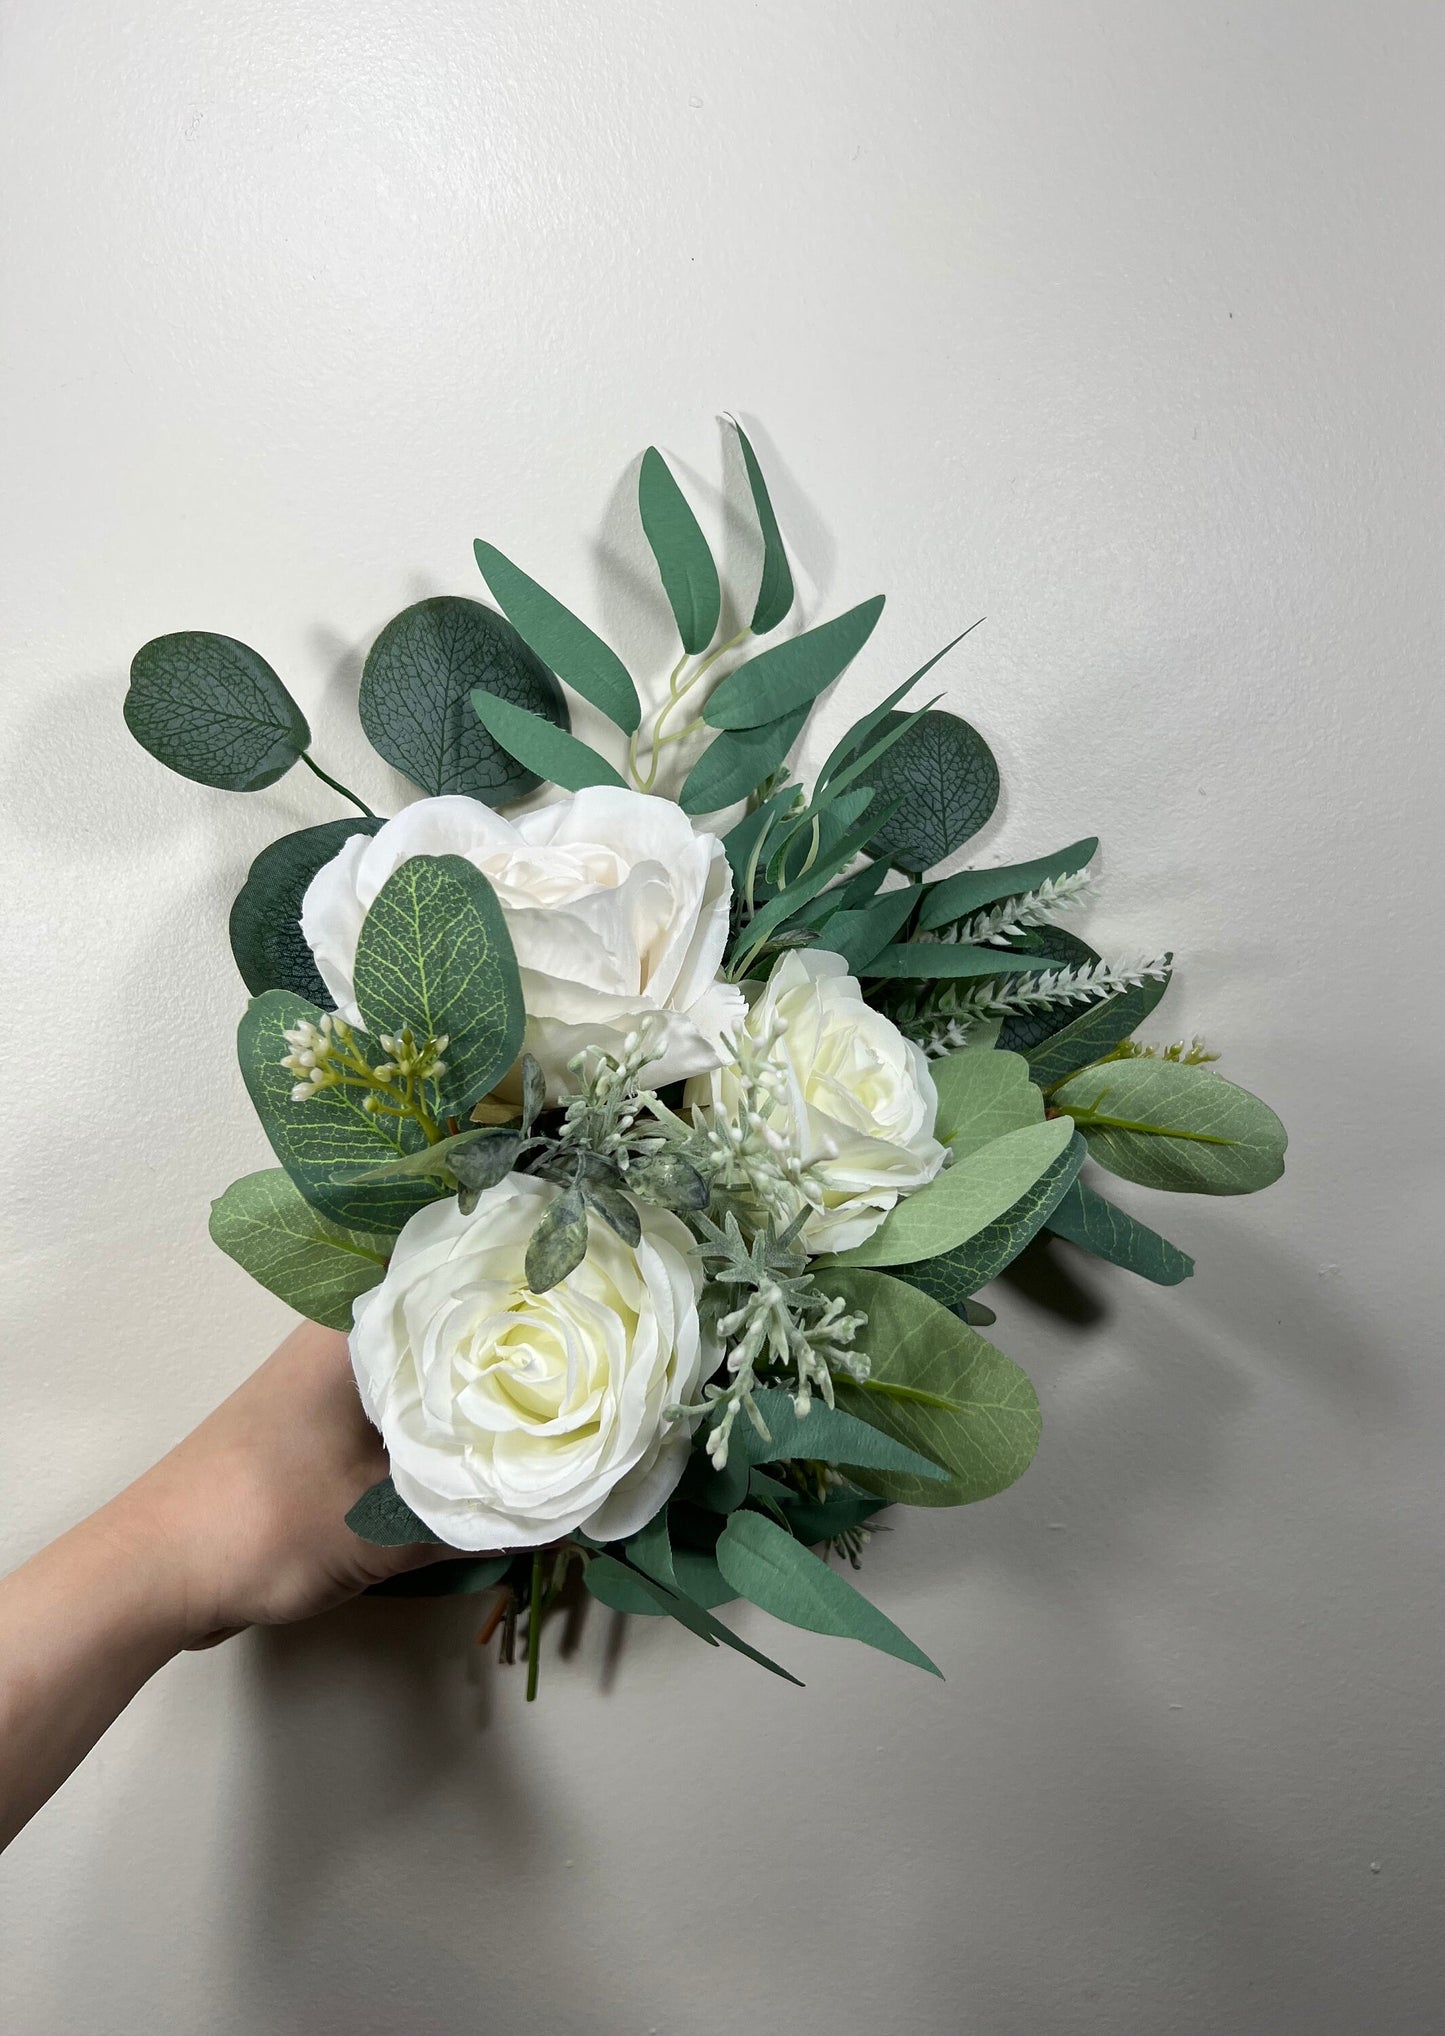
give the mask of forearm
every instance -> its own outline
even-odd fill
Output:
[[[185,1593],[170,1555],[131,1493],[124,1493],[0,1582],[0,1848],[8,1842],[74,1769],[148,1678],[193,1637],[187,1630]]]

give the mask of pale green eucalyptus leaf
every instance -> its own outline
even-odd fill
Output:
[[[1158,1058],[1134,1058],[1107,1062],[1084,1069],[1051,1092],[1053,1107],[1071,1114],[1088,1143],[1090,1157],[1107,1170],[1141,1185],[1167,1191],[1229,1195],[1256,1192],[1282,1175],[1287,1135],[1277,1115],[1263,1101],[1202,1065],[1189,1065]]]
[[[914,1264],[894,1267],[894,1274],[967,1319],[966,1305],[978,1289],[999,1276],[1050,1219],[1074,1183],[1086,1152],[1083,1139],[1077,1136],[1040,1177],[1004,1214],[953,1250]]]
[[[794,1459],[865,1465],[872,1469],[909,1475],[918,1480],[938,1479],[946,1474],[926,1456],[871,1428],[851,1414],[815,1398],[805,1416],[797,1415],[792,1394],[774,1387],[754,1393],[754,1404],[768,1431],[768,1438],[761,1437],[746,1416],[737,1417],[729,1439],[729,1471],[735,1464],[751,1468]]]
[[[930,1060],[928,1069],[938,1096],[934,1135],[953,1152],[956,1162],[1011,1131],[1044,1121],[1044,1105],[1039,1091],[1030,1079],[1028,1064],[1021,1056],[997,1051],[985,1054],[965,1050]]]
[[[1026,1126],[993,1140],[950,1166],[927,1186],[899,1202],[872,1236],[846,1253],[817,1261],[819,1268],[838,1266],[908,1266],[956,1248],[1004,1214],[1054,1163],[1069,1143],[1073,1127],[1068,1119],[1060,1119]]]
[[[209,1229],[212,1240],[263,1286],[303,1316],[332,1328],[350,1330],[353,1302],[383,1278],[392,1242],[389,1236],[360,1232],[332,1223],[309,1204],[284,1169],[270,1169],[241,1178],[212,1204]]]

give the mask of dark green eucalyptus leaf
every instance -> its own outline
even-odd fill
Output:
[[[640,464],[638,496],[641,520],[686,652],[697,655],[706,649],[716,631],[720,610],[720,589],[716,565],[695,516],[666,462],[654,447],[648,447]]]
[[[586,1210],[581,1189],[569,1188],[558,1195],[545,1211],[529,1241],[525,1259],[525,1275],[528,1285],[535,1294],[546,1292],[566,1278],[584,1258],[587,1249],[588,1229]]]
[[[954,1311],[963,1322],[971,1327],[980,1328],[992,1326],[997,1322],[997,1316],[994,1310],[979,1301],[974,1297],[967,1297],[956,1306]]]
[[[948,1476],[929,1456],[873,1429],[868,1422],[814,1398],[807,1415],[798,1416],[790,1393],[776,1388],[756,1392],[753,1400],[769,1434],[766,1440],[743,1415],[736,1420],[729,1441],[729,1471],[735,1463],[749,1470],[762,1465],[791,1460],[808,1460],[865,1465],[874,1470],[907,1475],[919,1482]]]
[[[357,833],[374,834],[383,820],[357,816],[298,830],[270,844],[256,856],[230,913],[229,932],[232,951],[247,990],[256,995],[273,988],[289,989],[325,1010],[333,1005],[300,927],[300,907],[307,888],[318,870],[335,857],[347,839]]]
[[[941,1673],[933,1662],[843,1576],[798,1542],[786,1529],[754,1512],[742,1512],[731,1515],[717,1543],[717,1563],[724,1577],[744,1597],[779,1619],[810,1631],[855,1639],[936,1675]]]
[[[387,1547],[409,1546],[420,1543],[446,1545],[438,1535],[422,1521],[400,1497],[389,1475],[367,1490],[345,1515],[346,1525],[361,1539],[375,1545]]]
[[[584,1201],[589,1208],[596,1211],[625,1242],[634,1247],[641,1241],[641,1225],[637,1209],[627,1194],[601,1181],[588,1178],[583,1187]]]
[[[683,812],[695,817],[723,809],[746,797],[782,766],[809,716],[810,705],[806,704],[765,724],[715,736],[693,765],[678,795]]]
[[[868,973],[871,977],[892,980],[979,980],[1034,972],[1054,966],[1046,957],[1039,954],[1019,954],[1007,948],[912,940],[883,947],[869,962]]]
[[[1053,854],[1019,864],[962,871],[931,886],[920,911],[919,928],[929,930],[953,924],[1003,900],[1019,897],[1085,869],[1097,851],[1099,841],[1091,836]]]
[[[292,1049],[283,1035],[303,1023],[318,1024],[323,1014],[313,1005],[291,992],[273,989],[252,1000],[238,1027],[238,1059],[251,1100],[276,1155],[308,1201],[334,1222],[358,1231],[394,1235],[417,1209],[438,1197],[438,1182],[424,1179],[365,1180],[367,1170],[425,1148],[424,1134],[413,1122],[385,1118],[363,1110],[359,1091],[341,1087],[324,1089],[306,1101],[292,1102],[295,1075],[281,1064]]]
[[[868,640],[882,612],[885,596],[872,597],[840,616],[760,652],[723,678],[702,710],[706,725],[721,730],[743,730],[775,722],[779,717],[810,707],[820,693],[845,670]]]
[[[1113,1264],[1160,1285],[1174,1286],[1193,1274],[1193,1258],[1113,1204],[1082,1181],[1075,1181],[1046,1220],[1048,1231]]]
[[[631,1162],[626,1176],[630,1189],[645,1200],[679,1213],[696,1212],[707,1208],[710,1193],[706,1180],[681,1154],[664,1151]]]
[[[984,826],[998,801],[999,783],[997,764],[985,740],[969,723],[943,710],[930,710],[875,767],[871,778],[881,798],[901,801],[895,817],[876,835],[873,852],[889,855],[897,867],[918,874],[944,861]]]
[[[906,680],[891,692],[845,732],[826,759],[818,774],[818,784],[828,784],[862,754],[868,754],[872,746],[871,740],[889,717],[892,710],[902,699],[934,666],[980,624],[972,624],[930,657]],[[911,711],[893,717],[893,725],[912,722],[915,715]]]
[[[445,1035],[444,1070],[437,1085],[441,1115],[462,1116],[505,1075],[520,1051],[525,1020],[519,973],[503,914],[488,880],[463,856],[411,857],[390,876],[369,909],[358,937],[354,969],[356,998],[367,1031],[375,1036],[396,1035],[409,1025],[418,1043]]]
[[[545,720],[479,688],[469,697],[475,714],[502,748],[535,775],[569,791],[600,785],[626,789],[626,781],[612,764],[580,739]]]
[[[1080,1016],[1081,1006],[1062,1004],[1052,1008],[1011,1015],[999,1022],[998,1046],[1009,1052],[1026,1053],[1074,1022]],[[1026,929],[1007,943],[1019,952],[1026,948],[1047,958],[1051,968],[1079,968],[1100,962],[1101,957],[1090,945],[1057,923]]]
[[[1076,1136],[1040,1178],[996,1220],[953,1249],[924,1261],[892,1267],[894,1274],[955,1312],[980,1288],[998,1276],[1048,1221],[1075,1181],[1086,1151],[1082,1137]]]
[[[789,613],[794,597],[793,581],[777,520],[762,471],[747,433],[736,419],[731,419],[742,453],[764,548],[762,571],[751,624],[752,634],[763,635],[770,631]]]
[[[590,1559],[584,1572],[584,1585],[595,1598],[617,1610],[632,1612],[643,1608],[643,1600],[650,1598],[659,1610],[668,1614],[709,1645],[725,1645],[778,1676],[802,1688],[797,1678],[742,1640],[690,1597],[674,1592],[609,1555],[603,1553]]]
[[[393,1241],[389,1236],[358,1232],[330,1222],[305,1199],[284,1169],[271,1169],[238,1179],[212,1204],[209,1228],[211,1239],[257,1281],[300,1314],[334,1329],[350,1330],[354,1300],[382,1280]]]
[[[583,622],[495,548],[479,539],[474,546],[477,563],[504,612],[543,663],[625,732],[633,733],[640,723],[641,709],[634,682],[617,654]]]
[[[259,790],[281,777],[307,748],[311,738],[307,720],[272,667],[251,648],[227,636],[205,631],[180,631],[150,640],[134,655],[123,713],[130,732],[154,757],[180,775],[209,786],[236,791]]]
[[[409,1597],[436,1597],[479,1593],[500,1583],[512,1565],[513,1556],[503,1554],[473,1559],[449,1558],[398,1574],[368,1587],[366,1595]]]
[[[1047,1090],[1111,1052],[1135,1031],[1162,999],[1170,979],[1167,975],[1098,1001],[1024,1054],[1033,1080]],[[999,1044],[1005,1043],[1001,1033]]]
[[[469,701],[478,688],[565,731],[570,723],[565,700],[557,680],[506,619],[481,603],[457,596],[437,596],[409,606],[384,627],[369,652],[361,678],[358,707],[367,736],[381,755],[428,795],[467,794],[496,806],[519,798],[538,787],[542,776],[519,762],[476,717]]]

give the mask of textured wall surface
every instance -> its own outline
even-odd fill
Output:
[[[722,2035],[774,2023],[802,2036],[1236,2036],[1425,2031],[1442,2025],[1440,1082],[1434,1063],[1440,877],[1442,10],[1416,5],[810,0],[232,0],[5,0],[3,66],[3,761],[6,1266],[0,1548],[13,1561],[141,1469],[255,1363],[285,1315],[206,1242],[208,1198],[265,1156],[234,1070],[226,907],[261,843],[341,808],[302,772],[249,799],[181,784],[129,743],[118,712],[131,651],[162,629],[210,626],[255,643],[295,688],[329,764],[382,805],[404,796],[355,724],[358,658],[388,615],[429,591],[480,592],[469,543],[485,533],[604,625],[648,674],[665,668],[665,623],[628,510],[636,453],[654,437],[697,485],[741,587],[756,569],[715,413],[734,407],[756,426],[812,616],[887,588],[890,608],[819,737],[979,613],[990,619],[948,666],[949,696],[995,743],[1007,790],[980,853],[1010,859],[1098,830],[1108,884],[1087,925],[1108,946],[1176,949],[1167,1034],[1203,1029],[1293,1129],[1287,1180],[1258,1201],[1152,1205],[1201,1270],[1170,1294],[1061,1253],[1074,1320],[1005,1284],[996,1336],[1039,1382],[1046,1440],[1025,1481],[973,1512],[909,1517],[873,1548],[869,1587],[948,1671],[943,1685],[840,1642],[789,1638],[803,1694],[653,1626],[596,1619],[528,1714],[517,1678],[478,1661],[467,1607],[369,1606],[173,1665],[0,1864],[0,2019],[18,2036]]]

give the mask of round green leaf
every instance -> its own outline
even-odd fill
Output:
[[[299,830],[267,846],[252,862],[245,884],[233,904],[229,925],[231,948],[243,980],[252,995],[274,988],[291,990],[326,1011],[334,1007],[299,925],[301,902],[315,873],[332,859],[353,833],[373,834],[383,823],[381,819],[356,816]]]
[[[999,793],[998,766],[985,740],[967,722],[941,709],[924,712],[912,729],[881,758],[868,774],[882,808],[895,798],[902,803],[875,836],[867,851],[873,857],[890,856],[898,868],[919,874],[942,862],[980,829],[993,812]],[[896,714],[883,724],[884,731],[898,718]]]
[[[366,734],[379,753],[429,795],[468,794],[494,805],[521,798],[542,781],[504,749],[473,712],[470,695],[478,688],[567,730],[569,718],[562,690],[553,674],[504,617],[478,602],[454,595],[427,599],[402,611],[380,632],[367,657],[360,685],[359,712]]]
[[[383,1279],[392,1239],[335,1224],[310,1205],[284,1169],[270,1169],[238,1179],[212,1206],[209,1230],[213,1241],[256,1280],[301,1315],[332,1328],[350,1330],[354,1300]]]
[[[152,639],[135,654],[123,712],[129,731],[154,757],[182,776],[221,789],[248,791],[264,788],[285,774],[311,742],[305,717],[271,666],[249,647],[225,635],[185,630]]]

